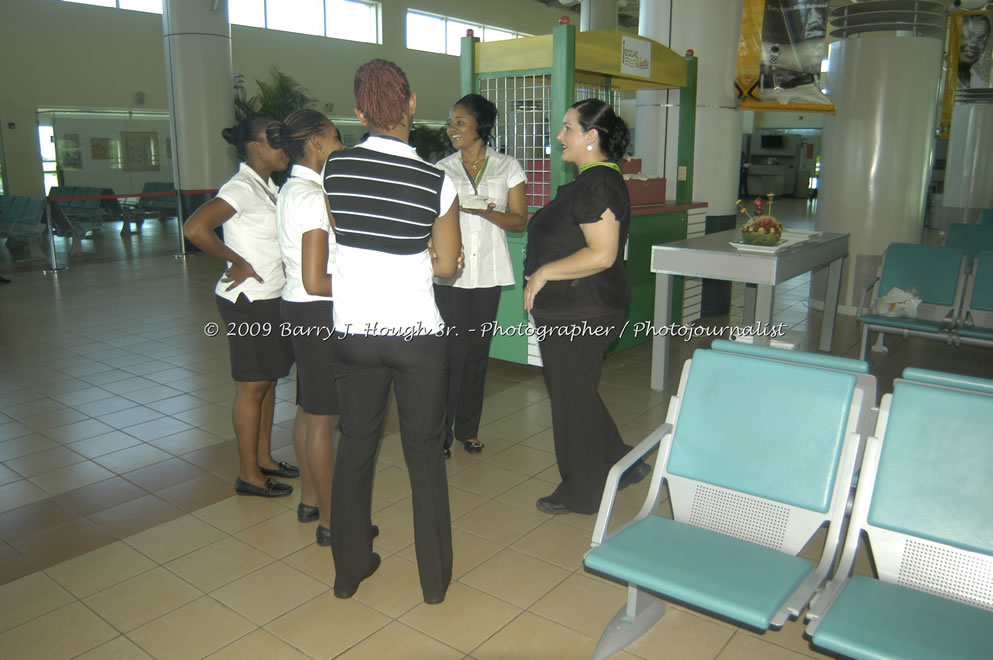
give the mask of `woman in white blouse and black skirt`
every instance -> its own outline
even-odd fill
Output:
[[[281,336],[279,307],[284,278],[276,232],[275,205],[278,189],[270,178],[273,172],[284,170],[288,164],[286,152],[269,145],[264,131],[274,120],[254,115],[223,131],[224,140],[235,146],[243,161],[238,171],[218,192],[217,197],[199,208],[186,222],[183,235],[200,249],[227,262],[227,267],[215,288],[216,301],[229,343],[232,374],[236,387],[233,415],[233,423],[238,445],[240,466],[235,488],[237,494],[276,497],[292,494],[292,486],[269,478],[275,476],[290,478],[300,476],[298,467],[272,459],[270,448],[276,381],[288,375],[293,360],[289,341]],[[224,242],[213,231],[223,225]]]

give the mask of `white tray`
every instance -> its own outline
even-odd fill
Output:
[[[782,238],[776,245],[763,245],[746,243],[742,240],[734,241],[728,243],[737,250],[773,254],[788,248],[807,242],[810,239],[800,238],[794,238]]]

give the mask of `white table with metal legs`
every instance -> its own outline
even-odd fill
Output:
[[[690,239],[655,245],[652,250],[651,269],[656,275],[656,284],[652,355],[651,389],[664,390],[667,384],[667,371],[669,359],[670,334],[659,330],[672,324],[671,311],[673,276],[682,276],[726,280],[746,283],[743,325],[748,326],[758,323],[767,327],[772,324],[775,285],[798,275],[825,267],[829,268],[819,350],[830,352],[840,290],[843,261],[848,254],[848,234],[825,233],[804,243],[786,247],[775,253],[740,250],[730,245],[731,241],[740,240],[740,230],[728,230]]]

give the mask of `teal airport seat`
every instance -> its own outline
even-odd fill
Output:
[[[949,226],[944,246],[965,250],[970,260],[974,259],[980,252],[993,250],[993,224],[987,225],[954,223]]]
[[[824,583],[835,559],[860,440],[856,426],[864,395],[853,373],[709,350],[697,350],[684,367],[679,389],[670,403],[666,421],[610,470],[585,565],[588,570],[628,585],[628,601],[604,630],[594,658],[606,658],[633,642],[665,614],[664,597],[759,630],[780,626],[803,611],[816,590]],[[646,500],[634,519],[607,534],[621,473],[658,446],[658,454]],[[824,526],[826,542],[816,565],[797,555]],[[668,484],[674,519],[658,515],[663,482]]]
[[[809,610],[807,630],[816,647],[854,658],[990,658],[990,632],[993,628],[993,519],[989,510],[993,497],[993,395],[902,380],[895,381],[893,393],[883,396],[876,433],[867,440],[862,474],[841,559],[835,575]],[[868,541],[878,574],[878,578],[853,574],[856,550],[862,537]]]
[[[964,344],[984,346],[993,346],[993,251],[985,251],[977,255],[966,289],[959,323],[955,330],[956,340]]]
[[[857,316],[863,327],[860,357],[864,360],[868,359],[870,333],[895,334],[941,340],[951,344],[954,339],[951,331],[956,322],[965,286],[967,257],[965,249],[893,242],[885,251],[879,275],[873,283],[864,290],[858,307]],[[893,287],[916,294],[921,300],[914,318],[884,316],[875,313],[874,306],[879,297],[888,293]]]
[[[970,390],[993,395],[993,380],[948,373],[912,367],[906,367],[903,372],[902,376],[904,380],[918,382],[956,389]]]

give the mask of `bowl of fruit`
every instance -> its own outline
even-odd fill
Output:
[[[742,227],[742,241],[749,244],[764,245],[775,245],[779,243],[782,237],[783,225],[770,214],[774,196],[770,193],[768,197],[768,206],[763,210],[763,203],[761,198],[756,198],[754,202],[755,208],[752,214],[738,201],[738,209],[748,217],[748,222]]]

